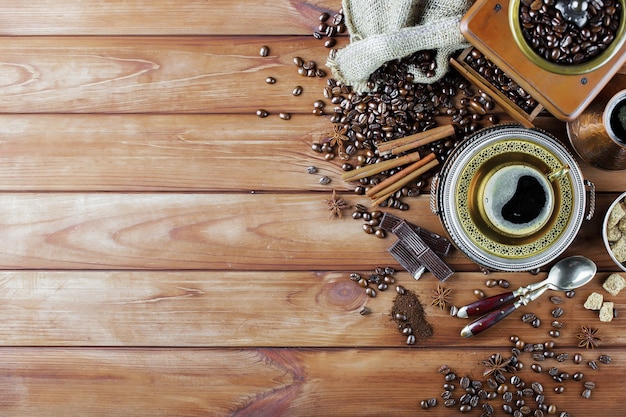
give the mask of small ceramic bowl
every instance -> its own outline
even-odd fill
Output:
[[[618,204],[622,204],[622,206],[626,211],[626,192],[618,197],[610,206],[604,218],[602,229],[602,235],[604,244],[611,258],[621,270],[626,271],[626,262],[619,262],[613,250],[623,250],[621,249],[617,249],[618,245],[626,251],[626,232],[622,231],[619,239],[615,240],[615,236],[612,236],[610,241],[609,238],[609,221],[613,210]],[[626,214],[621,221],[626,221]]]

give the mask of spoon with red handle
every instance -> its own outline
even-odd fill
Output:
[[[464,327],[460,334],[465,337],[475,335],[485,330],[504,318],[520,307],[537,298],[548,289],[560,291],[568,291],[583,286],[591,280],[597,271],[597,267],[594,262],[582,256],[573,256],[561,260],[552,267],[546,279],[511,292],[483,299],[463,307],[457,313],[458,317],[468,317],[488,313]],[[519,300],[513,301],[520,296]]]

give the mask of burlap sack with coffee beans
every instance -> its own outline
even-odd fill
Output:
[[[452,53],[469,45],[460,32],[459,21],[470,5],[469,0],[342,0],[346,24],[350,34],[350,44],[336,52],[335,57],[328,60],[327,64],[336,79],[358,91],[366,91],[369,76],[386,62],[405,57],[422,50],[435,50],[437,67],[434,77],[427,77],[417,68],[409,69],[415,77],[415,82],[430,83],[437,81],[448,71],[448,60]]]

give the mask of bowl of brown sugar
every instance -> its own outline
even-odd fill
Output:
[[[621,270],[626,271],[626,192],[620,195],[610,206],[604,218],[602,234],[605,246],[611,258]]]

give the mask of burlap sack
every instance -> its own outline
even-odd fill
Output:
[[[459,21],[470,5],[469,0],[343,0],[342,4],[346,22],[350,35],[350,44],[336,52],[334,59],[328,59],[327,65],[332,71],[334,78],[353,87],[358,91],[364,91],[370,75],[386,62],[405,57],[422,50],[435,50],[437,67],[434,77],[427,77],[417,68],[410,69],[415,78],[415,82],[430,83],[437,81],[448,71],[448,59],[453,52],[469,45],[460,32]]]

